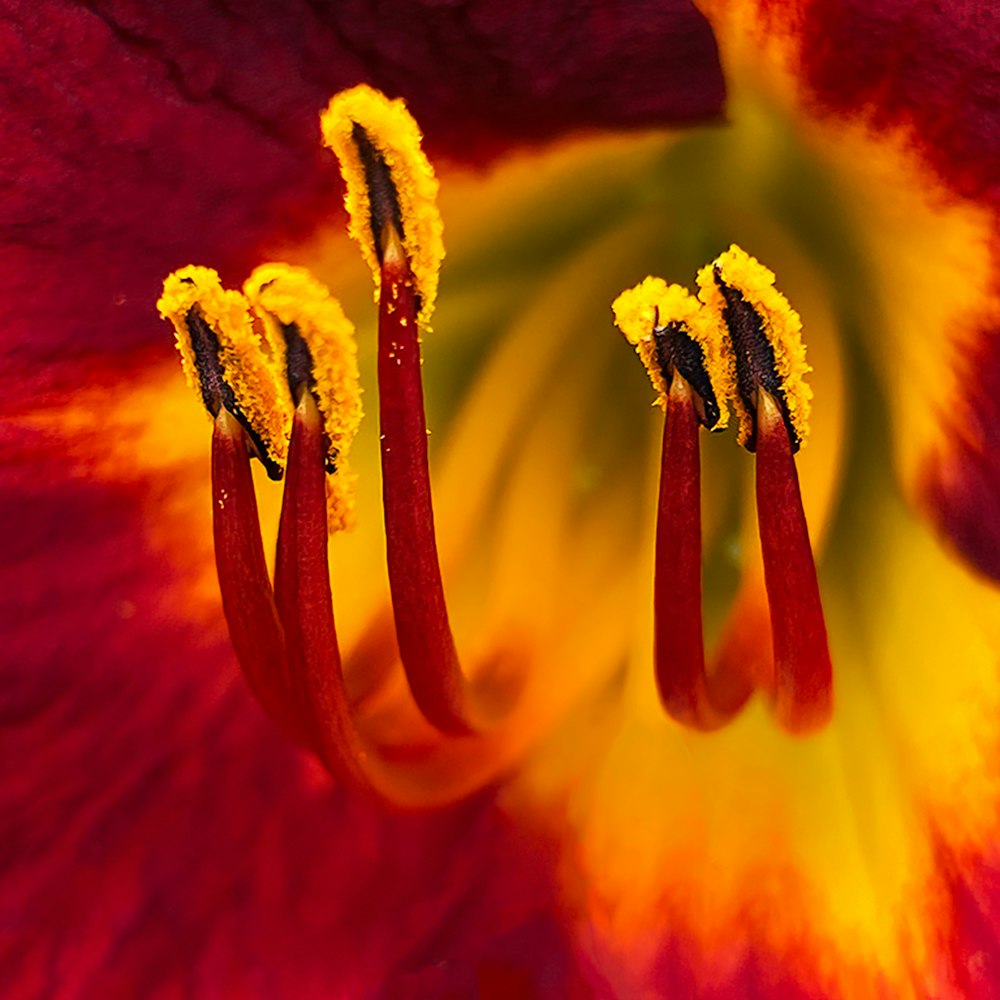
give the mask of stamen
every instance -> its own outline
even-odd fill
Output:
[[[792,733],[802,733],[826,724],[832,710],[832,668],[815,568],[793,455],[807,438],[811,393],[803,378],[810,368],[806,362],[799,316],[774,287],[774,274],[735,245],[698,273],[701,299],[731,338],[736,377],[734,404],[740,420],[739,441],[750,451],[757,451],[756,476],[757,512],[772,635],[776,718]]]
[[[647,278],[638,286],[623,293],[612,306],[617,323],[644,362],[665,413],[657,526],[654,592],[654,657],[657,683],[662,704],[674,720],[703,731],[721,727],[741,709],[753,691],[752,681],[726,668],[706,673],[702,616],[700,476],[699,423],[713,429],[727,422],[726,393],[730,375],[718,330],[704,315],[698,301],[679,285],[668,285],[659,278]]]
[[[733,401],[739,421],[739,443],[752,452],[756,449],[756,427],[759,389],[765,389],[774,399],[785,422],[793,452],[797,452],[807,439],[812,392],[803,379],[811,369],[805,359],[805,350],[801,337],[801,319],[774,285],[775,275],[739,247],[734,245],[698,273],[699,296],[730,336],[735,364],[735,391]]]
[[[324,142],[337,155],[347,188],[345,203],[350,217],[349,233],[359,244],[374,276],[377,302],[382,279],[383,231],[388,223],[398,235],[415,281],[419,320],[424,326],[429,322],[436,295],[440,263],[444,256],[443,225],[437,205],[438,181],[421,147],[422,137],[419,128],[401,99],[391,100],[369,86],[361,85],[335,95],[321,117]]]
[[[312,746],[313,730],[295,697],[290,683],[284,633],[273,597],[262,545],[255,494],[243,427],[225,407],[220,407],[215,421],[212,452],[212,480],[214,540],[217,571],[224,611],[236,656],[252,691],[265,710],[285,732],[302,745]]]
[[[351,235],[359,242],[375,276],[379,316],[378,379],[384,515],[389,580],[400,655],[414,701],[429,722],[443,732],[462,735],[493,724],[502,709],[486,700],[464,678],[450,627],[437,550],[428,466],[427,430],[424,411],[419,337],[432,311],[443,248],[441,219],[436,205],[437,181],[422,149],[420,131],[401,101],[391,101],[369,87],[361,86],[334,96],[322,119],[325,142],[338,156],[346,183]]]
[[[311,383],[324,381],[318,371],[306,373],[296,347],[285,350],[290,382],[297,387],[298,402],[292,427],[273,592],[265,563],[245,430],[224,406],[219,408],[213,439],[213,504],[217,571],[231,640],[249,686],[269,715],[298,743],[317,752],[332,773],[352,788],[399,808],[422,808],[450,803],[470,793],[495,771],[489,759],[450,773],[444,781],[435,781],[440,755],[436,746],[390,765],[356,728],[344,686],[329,583],[325,475],[331,448]],[[352,409],[357,405],[357,392],[345,394],[345,407]],[[273,320],[282,309],[272,301]]]
[[[277,345],[293,399],[299,399],[304,389],[315,398],[322,420],[322,429],[326,442],[325,456],[328,522],[330,531],[336,531],[352,526],[354,519],[354,495],[357,477],[349,470],[348,451],[361,422],[362,410],[354,328],[328,290],[305,269],[277,263],[258,266],[244,285],[244,294],[268,329],[269,339]]]
[[[216,272],[208,268],[189,266],[171,274],[164,282],[163,294],[157,304],[161,316],[171,322],[188,384],[199,393],[211,417],[217,417],[224,408],[241,424],[257,456],[272,479],[280,479],[286,458],[292,410],[281,367],[277,359],[278,345],[256,332],[246,299],[238,292],[223,289]]]

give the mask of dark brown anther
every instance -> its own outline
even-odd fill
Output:
[[[752,453],[756,450],[757,434],[756,416],[760,389],[766,390],[775,402],[784,420],[793,454],[799,450],[800,440],[789,414],[782,380],[777,367],[774,349],[766,335],[762,318],[740,291],[723,280],[721,269],[717,265],[713,270],[715,282],[724,300],[723,320],[729,332],[735,359],[737,392],[751,420],[751,430],[743,446]]]

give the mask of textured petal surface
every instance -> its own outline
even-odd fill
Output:
[[[4,400],[81,378],[73,363],[95,352],[119,352],[160,336],[149,309],[164,274],[186,262],[213,263],[227,281],[240,281],[261,256],[261,247],[296,239],[337,207],[339,182],[319,144],[318,113],[334,91],[364,79],[406,97],[431,139],[431,150],[465,160],[481,159],[506,146],[592,126],[686,123],[717,114],[724,94],[714,43],[706,23],[690,4],[596,0],[584,5],[398,2],[388,4],[260,2],[235,6],[187,1],[167,6],[128,2],[81,4],[50,0],[8,4],[0,28],[4,56],[0,146],[8,185],[1,224],[4,363],[16,377]]]
[[[566,983],[571,967],[547,873],[553,851],[544,840],[512,825],[488,795],[432,817],[393,817],[348,799],[265,723],[233,671],[227,637],[218,620],[195,622],[171,601],[182,589],[140,525],[141,498],[134,489],[52,480],[38,471],[39,437],[30,460],[7,462],[0,507],[6,524],[17,523],[3,559],[5,666],[0,743],[7,766],[2,784],[4,857],[0,879],[0,980],[5,997],[275,996],[366,996],[395,983],[403,997],[472,992],[478,979],[514,974],[535,992]],[[40,549],[58,553],[54,561],[39,560]],[[159,487],[168,498],[175,486],[163,480]]]
[[[551,734],[518,783],[430,818],[389,818],[344,797],[273,734],[238,682],[219,615],[208,540],[207,427],[185,392],[151,308],[162,273],[191,258],[219,265],[233,283],[278,244],[325,275],[339,274],[342,243],[312,230],[339,197],[318,159],[315,113],[340,81],[368,78],[406,93],[437,150],[465,160],[564,128],[686,119],[688,86],[714,110],[720,90],[659,44],[673,6],[593,4],[573,18],[550,7],[426,3],[394,6],[380,21],[352,4],[278,8],[262,34],[263,15],[216,6],[195,18],[149,14],[144,6],[20,8],[3,25],[25,69],[10,73],[10,154],[39,166],[18,168],[3,339],[17,380],[5,396],[3,515],[10,530],[3,569],[9,680],[2,702],[5,779],[7,865],[0,892],[0,982],[20,995],[462,996],[989,997],[997,970],[998,629],[997,593],[949,557],[896,496],[886,457],[893,455],[912,498],[933,496],[935,461],[952,463],[938,504],[974,566],[990,571],[992,465],[988,346],[994,287],[995,169],[991,140],[988,32],[930,4],[899,18],[875,5],[723,4],[712,10],[733,81],[783,100],[834,181],[799,154],[760,183],[754,170],[793,149],[737,105],[732,130],[669,147],[660,137],[525,161],[512,178],[449,179],[444,208],[453,255],[428,362],[432,426],[447,428],[448,455],[435,486],[461,647],[507,640],[537,654],[522,732]],[[656,431],[641,376],[611,332],[606,303],[654,266],[680,280],[745,230],[805,315],[818,392],[812,443],[799,464],[809,519],[828,547],[820,566],[837,674],[837,717],[827,733],[803,744],[782,736],[759,704],[721,735],[694,739],[663,720],[649,678],[645,435]],[[370,525],[339,547],[334,586],[349,649],[380,606],[376,476],[365,473],[359,505]],[[741,552],[737,511],[742,466],[706,452],[707,579]],[[983,425],[959,406],[981,381]],[[359,281],[348,311],[363,317],[371,288]],[[695,52],[714,52],[703,25],[691,28]],[[837,223],[847,219],[857,241],[839,246]],[[274,522],[274,491],[262,497],[265,521]],[[894,417],[890,438],[879,407],[886,399]],[[961,524],[984,532],[963,543]]]

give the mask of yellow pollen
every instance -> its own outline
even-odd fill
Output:
[[[280,358],[283,369],[286,361],[285,341],[281,326],[293,326],[307,346],[312,364],[313,392],[319,408],[328,442],[328,460],[335,471],[327,476],[327,499],[328,521],[331,532],[353,527],[355,517],[354,495],[357,478],[348,465],[348,452],[361,422],[362,410],[354,327],[330,292],[305,269],[279,263],[268,263],[256,268],[244,285],[244,292],[251,305],[267,328],[270,340],[280,345]]]
[[[440,265],[444,255],[443,226],[437,203],[438,181],[421,145],[423,135],[401,99],[390,100],[382,93],[366,85],[359,85],[334,96],[320,118],[324,142],[337,156],[347,189],[345,203],[350,218],[349,233],[358,242],[374,276],[377,301],[380,286],[381,268],[376,244],[382,233],[373,233],[370,197],[364,166],[353,132],[355,124],[360,126],[388,169],[400,211],[403,246],[414,276],[421,303],[419,321],[426,326],[432,313],[436,295]]]
[[[763,331],[774,353],[775,367],[784,396],[789,418],[802,447],[808,438],[812,391],[805,380],[806,374],[812,370],[806,361],[805,348],[801,335],[802,325],[800,317],[774,285],[775,274],[735,244],[698,272],[699,296],[724,336],[728,339],[723,316],[726,304],[715,278],[716,267],[723,281],[740,294],[760,318]],[[739,418],[739,443],[744,444],[752,434],[755,415],[749,412],[735,391],[731,396]]]
[[[657,356],[654,328],[676,323],[702,348],[704,367],[716,395],[720,416],[715,428],[720,429],[727,426],[729,417],[727,401],[731,394],[734,381],[731,357],[719,326],[705,311],[701,303],[685,288],[677,284],[668,284],[661,278],[649,276],[636,286],[621,293],[612,305],[616,324],[629,342],[634,346],[647,371],[657,396],[656,403],[665,409],[669,390]]]
[[[216,271],[206,267],[188,266],[174,272],[165,279],[163,293],[157,304],[161,316],[173,325],[176,343],[188,384],[201,395],[203,390],[190,323],[192,313],[202,319],[218,341],[218,360],[223,380],[230,389],[242,417],[275,467],[283,471],[286,459],[293,409],[283,372],[279,345],[255,328],[247,300],[239,291],[223,289]]]

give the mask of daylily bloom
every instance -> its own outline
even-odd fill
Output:
[[[6,532],[0,991],[6,997],[1000,996],[1000,87],[997,12],[950,3],[706,2],[701,12],[682,3],[277,5],[266,10],[10,4],[5,22],[3,489]],[[220,292],[247,284],[245,308],[288,325],[265,295],[276,274],[355,343],[367,413],[353,449],[355,531],[335,535],[329,562],[350,722],[386,779],[371,793],[336,771],[329,747],[294,718],[267,718],[268,690],[250,690],[233,648],[270,666],[251,606],[283,610],[283,642],[306,649],[322,567],[266,584],[265,605],[219,600],[255,537],[242,531],[214,550],[211,426],[186,384],[155,303],[168,273],[195,264],[219,270]],[[668,715],[654,650],[660,436],[665,428],[630,349],[614,331],[610,303],[649,275],[722,297],[739,289],[721,254],[736,242],[766,263],[801,318],[813,395],[808,445],[795,458],[833,664],[830,714],[814,732],[773,708],[776,594],[760,565],[775,519],[753,461],[728,439],[702,436],[699,517],[707,662],[733,665],[750,686],[715,729]],[[431,331],[423,333],[423,379],[436,531],[449,622],[461,664],[504,703],[488,727],[468,722],[448,699],[439,717],[398,663],[407,633],[385,585],[376,326],[370,273],[348,236],[336,159],[321,146],[320,113],[335,92],[365,82],[404,97],[439,178],[445,256]],[[299,435],[317,462],[280,455],[286,500],[308,495],[293,475],[337,467],[357,398],[328,437]],[[427,292],[393,315],[414,249],[386,238],[374,267],[382,280],[382,331],[426,306]],[[264,550],[275,549],[283,487],[255,474]],[[243,475],[242,431],[216,421],[216,474]],[[387,528],[398,526],[415,480],[383,463]],[[279,557],[324,551],[283,526]],[[353,378],[351,349],[331,361],[346,385]]]

